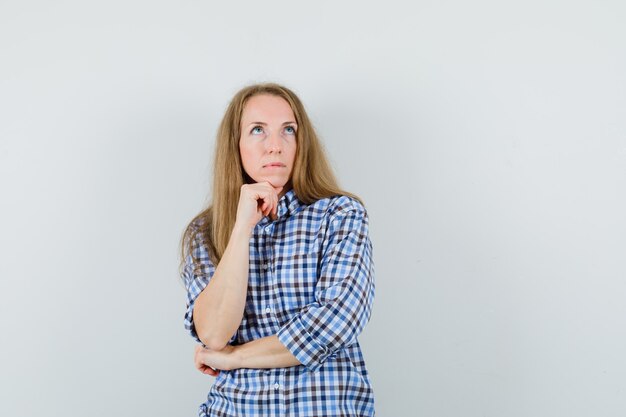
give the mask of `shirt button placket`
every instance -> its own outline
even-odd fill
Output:
[[[272,240],[270,236],[272,235],[273,229],[273,225],[270,223],[268,226],[264,227],[264,234],[267,238],[266,239],[266,245],[270,246],[271,248],[271,244]],[[270,253],[270,257],[263,263],[262,268],[265,272],[266,274],[270,272],[271,270],[271,251]]]
[[[274,384],[274,389],[277,395],[281,415],[286,415],[287,411],[285,393],[285,377],[286,373],[285,369],[284,369],[277,373],[277,378],[278,378]]]

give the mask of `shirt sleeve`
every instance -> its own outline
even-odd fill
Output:
[[[364,208],[360,204],[357,208],[351,207],[331,216],[325,240],[323,246],[315,297],[316,301],[306,306],[279,330],[277,335],[282,344],[305,366],[311,371],[315,371],[322,366],[328,357],[337,351],[356,342],[357,338],[369,320],[374,296],[374,267],[372,257],[372,245],[369,238],[368,217]]]
[[[187,255],[182,275],[187,292],[187,307],[184,319],[184,326],[190,333],[193,338],[200,343],[202,343],[196,332],[193,320],[193,310],[195,301],[200,293],[204,290],[212,278],[215,271],[215,267],[209,256],[208,252],[205,247],[196,240],[196,244],[193,250],[194,255],[200,261],[200,267],[195,272],[191,255]]]

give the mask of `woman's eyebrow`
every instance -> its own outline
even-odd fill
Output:
[[[253,122],[249,123],[249,125],[256,124],[262,125],[266,126],[267,124],[268,123],[258,121],[260,122]],[[283,127],[284,125],[293,124],[297,124],[295,123],[297,122],[293,121],[282,122]]]

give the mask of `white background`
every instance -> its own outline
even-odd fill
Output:
[[[1,416],[195,416],[213,380],[197,372],[192,365],[193,341],[183,329],[185,294],[178,276],[177,244],[185,224],[208,203],[214,133],[229,100],[238,89],[251,82],[278,81],[293,89],[303,100],[325,144],[343,186],[364,198],[370,217],[377,283],[373,318],[360,339],[374,386],[378,416],[500,417],[619,416],[626,415],[626,187],[626,7],[622,1],[315,1],[1,1],[0,6],[0,320]]]

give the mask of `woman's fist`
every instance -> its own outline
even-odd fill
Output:
[[[194,355],[194,363],[196,368],[203,373],[209,375],[216,377],[223,370],[230,370],[238,368],[237,356],[235,354],[235,347],[227,344],[222,350],[214,351],[197,344],[195,348]]]
[[[246,184],[242,185],[238,205],[236,223],[252,230],[259,221],[265,216],[270,216],[274,219],[277,215],[278,201],[278,196],[283,187],[274,187],[268,182],[260,182],[262,183]]]

